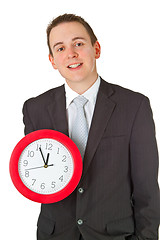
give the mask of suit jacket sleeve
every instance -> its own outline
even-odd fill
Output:
[[[35,131],[33,124],[31,121],[28,111],[28,101],[30,100],[28,100],[24,103],[23,107],[23,111],[22,109],[23,113],[23,120],[25,127],[24,131],[25,135],[34,131]]]
[[[158,228],[160,221],[160,196],[158,184],[158,154],[156,141],[155,136],[155,128],[149,101],[145,96],[136,114],[132,130],[130,142],[131,173],[133,190],[133,202],[135,222],[136,234],[139,239],[158,239]]]

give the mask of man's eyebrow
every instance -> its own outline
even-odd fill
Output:
[[[76,37],[72,39],[72,41],[79,40],[77,39],[83,40],[87,41],[86,40],[84,37]]]
[[[54,48],[58,45],[63,44],[63,42],[58,42],[54,44],[53,47]]]
[[[81,39],[79,40],[85,40],[85,41],[87,40],[83,37],[75,37],[71,40],[73,41]],[[65,44],[62,42],[58,42],[53,45],[53,49],[58,45]]]

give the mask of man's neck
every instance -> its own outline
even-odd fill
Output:
[[[66,82],[71,89],[80,95],[87,91],[96,81],[98,77],[98,73],[97,76],[92,79],[89,81],[85,81],[85,80],[82,82],[73,82],[66,80]]]

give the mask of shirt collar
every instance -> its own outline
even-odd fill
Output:
[[[100,78],[99,75],[96,81],[87,91],[82,94],[84,97],[88,99],[88,101],[92,103],[93,104],[95,103],[96,99],[100,84]],[[65,87],[66,99],[66,109],[67,109],[73,100],[75,98],[80,95],[74,91],[69,87],[67,83],[65,83]]]

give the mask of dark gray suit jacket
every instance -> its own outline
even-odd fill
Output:
[[[160,220],[160,197],[158,184],[157,180],[158,176],[158,154],[155,136],[155,129],[151,110],[148,98],[138,93],[128,90],[116,85],[110,84],[101,79],[100,88],[98,94],[84,158],[83,174],[80,182],[76,190],[67,198],[57,203],[49,204],[42,204],[38,224],[37,239],[42,240],[52,239],[59,240],[79,240],[80,231],[85,240],[103,240],[146,239],[158,239],[158,228]],[[64,86],[50,90],[35,98],[30,99],[25,102],[23,109],[25,129],[25,134],[41,129],[53,129],[68,135],[68,129],[66,116],[65,93]]]

